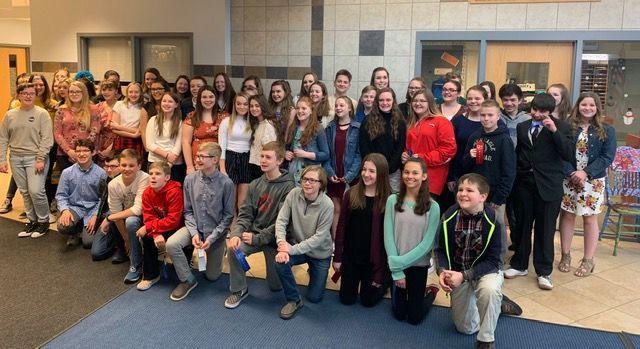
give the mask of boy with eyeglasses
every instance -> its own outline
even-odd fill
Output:
[[[180,282],[170,295],[170,299],[177,301],[184,299],[198,284],[195,276],[191,271],[188,258],[183,250],[191,246],[203,251],[206,255],[205,277],[210,281],[216,281],[221,274],[224,254],[226,237],[233,218],[235,203],[235,196],[234,185],[230,178],[219,172],[218,167],[222,148],[215,142],[206,142],[199,145],[196,157],[196,165],[199,170],[190,174],[185,178],[183,186],[185,227],[181,228],[168,238],[166,245],[166,249],[172,260]],[[201,271],[203,266],[199,265]]]
[[[323,168],[318,165],[306,166],[301,175],[301,187],[293,189],[287,196],[277,218],[276,225],[276,240],[278,247],[278,253],[276,257],[276,269],[282,283],[287,303],[281,308],[280,317],[285,320],[291,319],[299,309],[304,306],[292,271],[292,266],[306,263],[309,268],[310,279],[306,298],[313,303],[320,302],[323,297],[333,249],[333,244],[330,232],[333,219],[333,204],[330,198],[325,193],[327,185],[327,175]]]

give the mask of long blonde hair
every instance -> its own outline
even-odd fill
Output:
[[[581,124],[582,124],[583,118],[579,111],[579,106],[582,101],[587,98],[592,98],[596,106],[596,113],[591,121],[591,125],[595,130],[598,135],[599,140],[602,141],[606,140],[607,136],[604,128],[603,123],[602,105],[599,97],[596,93],[592,92],[584,92],[580,94],[580,95],[568,118],[568,120],[574,130],[579,129]]]
[[[229,133],[233,128],[233,126],[238,117],[236,109],[236,102],[239,97],[244,98],[249,105],[249,95],[245,92],[240,92],[236,94],[236,95],[233,101],[233,107],[232,112],[229,118],[227,133]],[[245,132],[251,132],[251,128],[249,120],[250,113],[249,111],[249,107],[247,107],[247,113],[245,116],[246,121]]]
[[[90,111],[90,101],[87,88],[85,84],[80,81],[72,81],[69,86],[69,91],[72,86],[78,87],[81,91],[82,98],[80,102],[76,104],[72,103],[70,97],[70,90],[68,93],[69,96],[66,99],[64,107],[68,108],[71,112],[74,106],[78,107],[78,112],[74,114],[74,121],[82,123],[86,128],[90,127],[91,112]]]

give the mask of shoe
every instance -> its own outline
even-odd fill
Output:
[[[21,238],[30,237],[35,230],[38,224],[37,222],[28,222],[27,224],[26,222],[24,229],[18,233],[18,237]]]
[[[193,282],[181,282],[173,291],[170,296],[170,299],[174,301],[179,301],[185,298],[190,292],[192,290],[198,285],[197,281],[194,280]]]
[[[18,219],[21,220],[27,220],[27,217],[26,212],[23,212],[19,214]]]
[[[136,287],[139,291],[145,291],[147,290],[160,280],[160,276],[156,277],[156,278],[148,280],[144,280],[140,281]]]
[[[112,257],[111,262],[113,264],[121,264],[129,261],[129,259],[126,252],[123,248],[116,247],[116,249]]]
[[[230,296],[229,295],[225,301],[224,306],[229,309],[233,309],[239,306],[242,301],[248,296],[248,289],[244,289],[244,290],[236,292],[233,292]]]
[[[57,217],[52,213],[49,214],[49,219],[48,223],[51,224],[52,224],[57,222]]]
[[[291,301],[286,303],[282,308],[280,312],[280,317],[285,320],[291,319],[291,318],[295,316],[296,312],[304,306],[302,299],[297,301]]]
[[[505,271],[504,272],[504,277],[508,279],[512,279],[519,276],[524,276],[528,275],[528,270],[524,269],[526,270],[521,271],[513,268],[510,268]]]
[[[45,235],[49,232],[49,223],[43,222],[41,223],[37,223],[37,225],[35,229],[31,234],[31,238],[39,238]]]
[[[79,245],[80,243],[81,242],[79,237],[75,235],[72,235],[68,237],[66,244],[67,247],[74,247]]]
[[[141,271],[136,268],[132,266],[129,269],[129,270],[124,279],[124,283],[127,284],[131,284],[135,283],[139,281],[141,276]]]
[[[522,314],[522,310],[520,306],[512,300],[505,295],[503,293],[503,296],[501,304],[501,315],[508,315],[519,316]]]
[[[553,288],[553,283],[551,279],[550,275],[546,275],[548,276],[538,276],[538,285],[540,289],[545,290],[552,290]]]
[[[476,341],[476,345],[475,348],[478,349],[495,349],[495,345],[494,342],[488,342]]]
[[[12,209],[12,199],[6,198],[2,206],[0,208],[0,214],[5,214],[11,211]]]
[[[584,257],[581,261],[580,265],[574,273],[574,275],[580,277],[584,277],[588,276],[594,271],[595,265],[593,261],[593,259],[584,259]]]
[[[561,253],[561,259],[557,266],[558,270],[565,273],[570,271],[571,259],[570,251],[569,253]]]

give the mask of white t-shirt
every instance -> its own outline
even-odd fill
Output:
[[[125,127],[137,129],[140,123],[140,116],[142,107],[139,105],[135,105],[131,103],[128,107],[123,101],[119,101],[114,105],[113,110],[120,115],[120,125]]]
[[[236,117],[233,126],[231,130],[228,129],[230,117],[227,117],[221,122],[218,137],[219,144],[222,150],[221,159],[225,159],[226,158],[225,154],[227,149],[239,153],[245,153],[249,152],[250,148],[251,133],[250,128],[247,130],[249,126],[245,118],[241,117]]]
[[[122,175],[119,175],[109,182],[108,187],[108,201],[110,213],[117,213],[125,210],[130,209],[134,215],[139,216],[142,214],[142,195],[144,191],[148,186],[148,181],[149,175],[142,171],[138,171],[135,178],[131,184],[127,186],[123,183]]]

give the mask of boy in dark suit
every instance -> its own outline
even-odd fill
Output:
[[[535,221],[533,248],[533,263],[538,279],[538,286],[544,290],[554,289],[550,275],[553,269],[554,251],[554,236],[563,193],[562,184],[564,176],[563,161],[575,162],[575,142],[569,125],[565,122],[551,117],[555,104],[553,97],[545,93],[535,95],[531,105],[531,120],[525,121],[517,125],[517,173],[514,185],[516,225],[514,234],[521,240],[512,258],[510,267],[503,275],[508,279],[527,275],[528,262],[532,247],[531,232]]]

